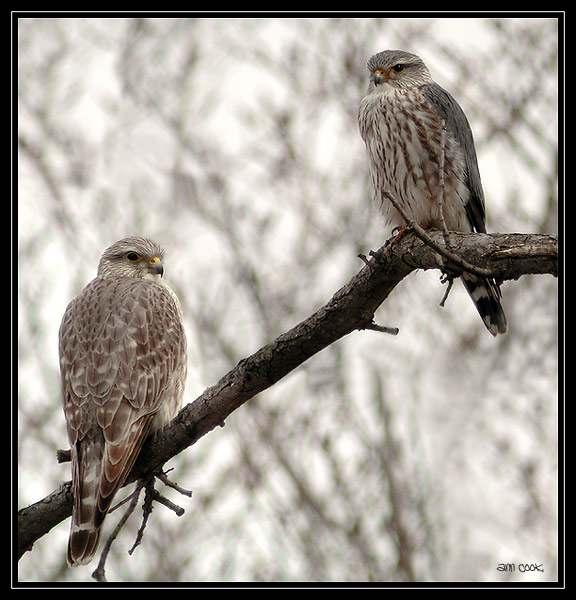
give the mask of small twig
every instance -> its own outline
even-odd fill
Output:
[[[153,499],[157,501],[176,513],[177,516],[182,516],[186,511],[181,507],[172,502],[168,499],[160,494],[157,490],[154,490],[154,494]]]
[[[183,495],[190,497],[192,496],[192,491],[186,489],[182,487],[168,479],[165,472],[160,472],[157,476],[165,485],[174,489]]]
[[[399,332],[399,328],[394,327],[394,328],[379,325],[374,322],[371,322],[366,325],[361,327],[361,329],[371,330],[386,333],[392,335],[397,335]]]
[[[138,495],[140,491],[141,490],[137,489],[130,494],[125,498],[119,502],[114,506],[110,509],[108,510],[108,514],[110,514],[130,500],[134,495],[138,493]]]
[[[138,531],[137,536],[133,545],[128,552],[130,556],[141,543],[148,519],[152,511],[153,507],[154,494],[156,491],[154,487],[155,479],[153,475],[145,482],[145,495],[143,505],[143,513],[142,522]]]
[[[136,492],[132,498],[129,506],[109,537],[102,551],[97,569],[92,574],[93,578],[100,582],[106,582],[105,571],[105,565],[111,546],[129,517],[133,512],[137,504],[140,492],[144,484],[144,481],[139,481],[136,486]]]
[[[423,228],[412,220],[406,213],[401,206],[390,193],[384,190],[384,194],[405,220],[407,224],[424,243],[438,252],[439,254],[464,270],[468,272],[484,278],[491,278],[492,274],[490,271],[473,265],[464,259],[460,257],[451,251],[441,246],[434,241],[430,237]]]
[[[444,307],[445,303],[452,288],[454,281],[454,276],[446,274],[445,275],[443,279],[441,279],[441,283],[448,283],[448,286],[444,295],[440,303],[440,307]]]
[[[439,209],[445,246],[449,249],[451,248],[448,231],[444,215],[444,208],[445,176],[444,172],[445,160],[445,143],[446,135],[445,120],[442,118],[441,137],[439,173],[439,185],[440,189],[439,196]]]
[[[62,449],[58,449],[56,452],[57,463],[61,463],[70,462],[71,460],[71,450],[69,449],[66,450]]]

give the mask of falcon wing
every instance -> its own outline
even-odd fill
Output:
[[[465,207],[470,224],[475,231],[485,233],[485,210],[484,197],[477,160],[472,131],[463,110],[451,95],[436,83],[423,85],[422,90],[425,97],[446,123],[446,129],[456,140],[461,146],[465,160],[466,184],[470,192],[470,196]]]

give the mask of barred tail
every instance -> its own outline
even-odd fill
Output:
[[[499,287],[493,279],[484,279],[470,274],[466,273],[462,275],[462,280],[484,323],[487,328],[493,336],[505,333],[507,328],[507,321],[500,301],[501,295]]]
[[[118,444],[106,444],[103,436],[96,434],[91,440],[88,436],[72,445],[72,462],[74,502],[67,556],[69,565],[74,566],[90,562],[97,549],[101,526],[117,491],[123,484],[137,457],[143,442],[149,433],[155,414],[148,414],[131,424],[125,437]]]
[[[72,461],[74,502],[70,533],[67,552],[67,561],[70,566],[76,566],[87,564],[93,557],[97,549],[100,533],[101,520],[97,506],[97,498],[101,467],[101,451],[99,445],[93,442],[82,441],[76,444],[72,449]]]

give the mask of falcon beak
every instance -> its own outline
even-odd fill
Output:
[[[162,276],[163,274],[163,266],[161,260],[158,256],[150,258],[148,262],[148,267],[151,273]]]
[[[376,69],[373,73],[372,71],[370,78],[376,87],[377,86],[383,83],[389,79],[389,73],[382,69]]]

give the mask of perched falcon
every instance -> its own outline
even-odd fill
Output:
[[[370,80],[366,96],[362,99],[359,112],[359,123],[361,135],[367,147],[375,198],[384,211],[390,226],[401,226],[405,224],[404,219],[386,198],[384,191],[392,195],[414,221],[424,228],[442,229],[441,205],[447,230],[466,232],[486,232],[484,198],[471,129],[464,113],[452,96],[432,80],[429,70],[418,56],[400,50],[388,50],[372,56],[368,62]],[[487,328],[493,336],[506,331],[506,319],[500,301],[501,295],[499,287],[493,279],[485,279],[466,273],[461,278]],[[441,201],[440,170],[444,148],[444,193]]]
[[[117,242],[103,252],[96,276],[67,307],[59,331],[59,352],[64,410],[71,452],[74,502],[67,556],[69,565],[87,564],[96,552],[100,529],[115,494],[123,484],[133,465],[147,436],[169,422],[179,410],[186,377],[186,342],[179,300],[163,279],[162,249],[151,240],[131,236]]]

